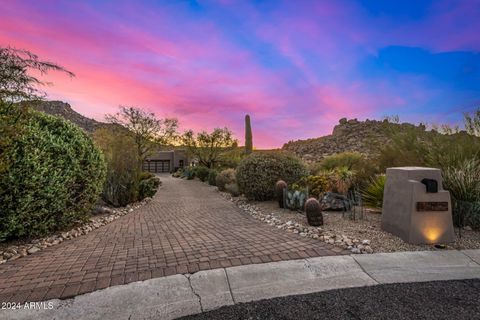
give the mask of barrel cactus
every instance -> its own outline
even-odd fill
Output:
[[[323,225],[323,217],[321,207],[319,201],[315,198],[312,197],[307,200],[305,204],[305,210],[307,218],[308,224],[312,226],[319,226]]]
[[[276,198],[278,202],[280,208],[284,208],[284,191],[287,187],[286,181],[280,180],[275,184],[275,190]]]

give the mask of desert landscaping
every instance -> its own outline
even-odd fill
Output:
[[[476,319],[480,313],[480,85],[480,61],[478,36],[480,7],[474,0],[401,3],[353,1],[217,1],[83,2],[24,0],[0,4],[0,320],[178,319],[189,320],[319,319]]]

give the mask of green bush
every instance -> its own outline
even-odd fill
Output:
[[[209,173],[209,168],[202,166],[198,166],[200,167],[196,167],[195,173],[196,177],[197,177],[203,182],[205,182],[207,180]]]
[[[139,183],[141,179],[142,172],[140,170],[136,150],[136,146],[132,137],[124,130],[114,127],[104,127],[96,130],[93,135],[95,142],[103,152],[107,165],[107,171],[106,180],[103,188],[102,199],[107,203],[113,206],[124,206],[139,200],[140,196],[139,191]]]
[[[220,191],[224,191],[226,190],[226,186],[227,184],[236,183],[236,170],[234,169],[226,169],[222,171],[216,176],[216,185]]]
[[[22,125],[21,133],[17,134],[2,151],[1,160],[4,164],[5,171],[0,177],[0,241],[13,238],[43,236],[56,230],[70,226],[76,222],[88,219],[101,191],[105,177],[105,165],[103,156],[93,143],[90,137],[77,126],[66,120],[34,111],[28,110],[28,114]]]
[[[363,186],[369,183],[371,177],[375,175],[378,171],[377,167],[372,160],[367,159],[363,154],[356,152],[344,152],[328,156],[320,162],[313,165],[310,170],[313,175],[322,175],[323,172],[337,172],[345,169],[352,172],[351,183],[359,186]]]
[[[208,177],[208,181],[209,185],[216,186],[216,178],[218,173],[217,170],[213,169],[212,168],[209,172]]]
[[[186,178],[188,180],[193,180],[195,177],[195,167],[185,167],[183,171],[181,176],[182,178]]]
[[[153,197],[156,193],[161,183],[160,179],[154,175],[145,179],[141,179],[139,185],[139,192],[140,200],[141,200],[147,197]]]
[[[325,192],[329,190],[329,179],[328,175],[324,174],[319,174],[321,175],[312,175],[302,178],[297,184],[308,187],[309,193],[309,195],[318,198],[320,194]]]
[[[182,177],[184,170],[183,168],[180,168],[176,170],[172,175],[174,177],[178,178]]]
[[[226,191],[232,195],[234,197],[238,197],[240,194],[240,192],[237,184],[235,183],[229,183],[225,185],[225,191]]]
[[[384,171],[387,167],[410,166],[421,166],[441,168],[443,170],[449,167],[456,167],[461,166],[464,161],[475,158],[480,156],[480,138],[463,132],[443,134],[433,131],[426,131],[421,128],[411,128],[400,132],[394,131],[390,133],[391,141],[382,148],[378,159],[379,168]]]
[[[334,169],[327,173],[329,177],[329,190],[333,191],[333,192],[342,194],[346,195],[350,189],[354,186],[355,180],[355,173],[346,167],[340,167]]]
[[[323,170],[333,170],[340,167],[346,167],[350,170],[354,170],[354,167],[360,163],[364,163],[365,159],[363,155],[357,152],[344,152],[328,156],[320,162],[320,168]]]
[[[375,208],[382,208],[383,204],[383,198],[385,185],[386,177],[385,175],[379,175],[370,179],[370,183],[361,192],[362,196],[363,204],[368,207]]]
[[[273,199],[274,195],[275,185],[278,180],[283,180],[288,184],[298,181],[303,177],[307,176],[308,172],[302,161],[296,157],[286,153],[279,152],[275,153],[254,153],[242,159],[237,169],[237,183],[241,192],[245,194],[249,199],[253,199],[261,201],[269,200]]]
[[[468,225],[475,229],[480,229],[480,210],[478,209],[480,206],[480,161],[473,159],[463,161],[461,164],[454,167],[447,167],[443,172],[443,187],[450,192],[453,202],[453,221],[458,226],[463,226]]]

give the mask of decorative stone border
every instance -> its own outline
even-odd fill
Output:
[[[243,196],[235,197],[228,193],[219,191],[220,195],[226,199],[234,203],[238,207],[256,219],[291,233],[298,234],[303,237],[308,237],[320,240],[333,245],[349,250],[354,254],[368,254],[373,253],[373,249],[370,246],[370,240],[366,239],[351,239],[344,235],[338,235],[324,230],[320,227],[305,226],[301,224],[290,221],[285,222],[278,218],[274,213],[268,214],[264,212],[258,207],[249,203],[247,199]]]
[[[100,214],[107,214],[107,216],[98,217],[94,216],[90,218],[90,220],[81,226],[71,229],[70,231],[58,233],[47,237],[33,240],[29,244],[16,245],[12,245],[0,252],[0,265],[8,261],[17,259],[37,252],[49,247],[59,244],[66,240],[73,239],[86,234],[100,227],[112,222],[121,217],[141,207],[152,200],[152,198],[146,198],[141,201],[121,208],[99,207],[94,211]]]

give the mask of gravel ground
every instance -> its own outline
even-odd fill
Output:
[[[381,285],[365,287],[335,290],[302,295],[284,297],[247,303],[242,303],[195,315],[185,317],[180,319],[199,320],[203,319],[234,320],[305,319],[442,319],[480,319],[480,306],[479,302],[480,290],[480,278],[471,280],[447,281]]]
[[[381,213],[377,211],[367,209],[363,219],[354,221],[343,217],[342,212],[329,211],[324,213],[324,225],[321,229],[325,232],[335,234],[339,236],[344,235],[352,239],[366,239],[370,240],[370,246],[374,252],[416,251],[425,250],[439,250],[431,245],[409,245],[399,238],[391,234],[381,230]],[[277,202],[272,201],[260,202],[251,201],[250,203],[258,208],[265,214],[272,214],[283,222],[292,221],[306,227],[308,226],[306,218],[303,214],[279,208]],[[462,238],[459,238],[457,229],[455,229],[456,235],[456,242],[448,245],[447,247],[453,249],[476,249],[480,248],[480,231],[462,230]]]

